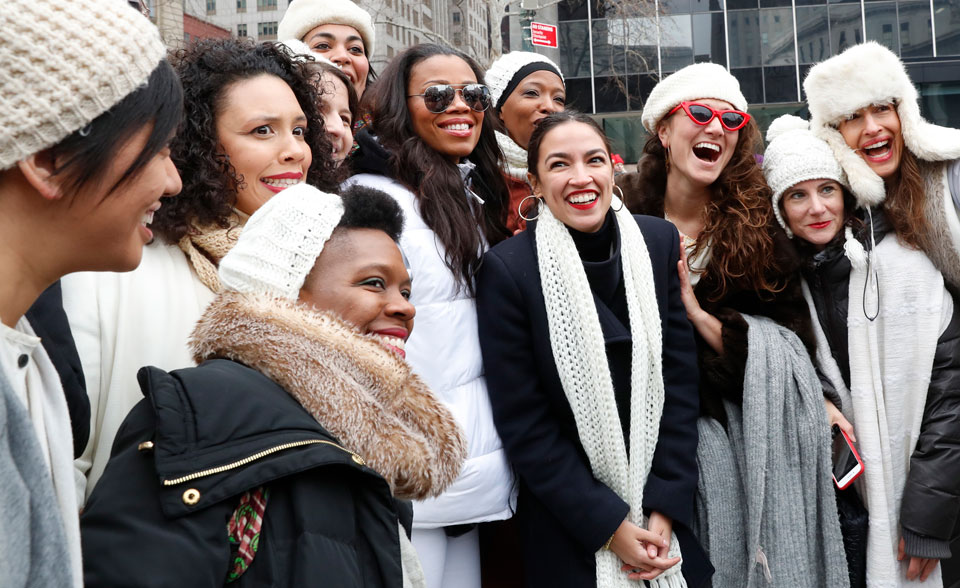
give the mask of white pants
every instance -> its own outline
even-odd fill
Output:
[[[481,584],[479,546],[479,534],[476,528],[465,534],[458,537],[448,537],[443,528],[427,529],[414,528],[412,532],[412,542],[418,554],[426,580],[427,588],[479,588]]]

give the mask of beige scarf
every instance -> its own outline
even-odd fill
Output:
[[[395,496],[402,499],[423,499],[441,494],[458,476],[466,456],[467,443],[453,416],[400,356],[383,347],[376,336],[363,334],[331,312],[314,310],[298,302],[224,291],[213,300],[198,323],[191,340],[195,362],[217,357],[235,360],[266,375],[280,385],[348,449],[362,456],[368,466],[385,478]]]
[[[223,289],[219,278],[218,269],[219,262],[235,245],[249,216],[239,211],[235,210],[227,220],[228,226],[224,228],[217,225],[211,225],[193,228],[178,242],[178,246],[186,255],[191,265],[202,283],[214,293],[218,293]]]

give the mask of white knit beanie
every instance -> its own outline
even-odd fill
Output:
[[[502,55],[491,64],[484,77],[485,83],[490,90],[493,104],[498,110],[502,105],[501,98],[505,101],[519,82],[533,71],[543,70],[552,71],[558,75],[565,84],[564,79],[559,67],[549,58],[534,52],[514,51]],[[516,79],[521,70],[525,72],[522,76]]]
[[[764,153],[762,167],[765,178],[772,191],[772,203],[777,220],[791,238],[793,234],[782,216],[779,206],[779,201],[786,190],[803,181],[818,179],[831,179],[848,188],[846,177],[829,146],[811,132],[808,122],[796,116],[784,115],[773,121],[767,131],[768,145]]]
[[[357,30],[363,42],[366,55],[371,57],[374,52],[375,30],[373,20],[370,14],[349,0],[292,0],[278,25],[278,38],[283,39],[295,39],[302,40],[305,35],[318,26],[326,24],[335,24],[349,26]]]
[[[661,80],[655,87],[645,103],[641,118],[644,128],[651,133],[656,133],[656,126],[667,113],[682,102],[703,99],[714,99],[728,102],[736,109],[746,112],[748,107],[747,101],[741,91],[738,80],[721,65],[710,63],[698,63],[685,67]]]
[[[0,0],[0,171],[31,155],[57,144],[72,133],[84,127],[144,84],[165,55],[166,49],[155,26],[124,0]]]
[[[960,130],[933,125],[923,119],[920,114],[917,91],[910,79],[903,64],[895,54],[879,43],[870,41],[849,48],[843,52],[812,67],[804,80],[813,131],[830,145],[849,179],[851,189],[861,205],[872,206],[881,203],[885,196],[884,182],[854,150],[847,146],[836,126],[846,117],[871,104],[895,103],[906,148],[919,159],[927,161],[942,161],[960,158]]]
[[[284,190],[267,201],[249,218],[236,244],[220,262],[219,275],[224,289],[250,294],[261,294],[295,301],[306,278],[343,215],[343,204],[340,196],[323,192],[306,184],[299,184]]]

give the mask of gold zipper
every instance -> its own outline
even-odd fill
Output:
[[[316,444],[326,444],[341,450],[351,455],[353,461],[359,465],[365,465],[363,460],[360,456],[333,442],[317,439],[312,439],[282,444],[259,452],[237,461],[197,472],[171,480],[163,480],[162,485],[167,486],[174,486],[189,481],[231,470],[245,465],[277,452],[292,448]]]

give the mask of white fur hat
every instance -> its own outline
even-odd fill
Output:
[[[146,83],[167,52],[155,26],[124,0],[1,0],[0,5],[0,170],[5,170],[26,157],[52,146],[88,124]]]
[[[861,205],[873,206],[883,201],[885,194],[884,182],[857,153],[847,145],[836,127],[845,117],[873,104],[895,102],[906,148],[919,159],[929,161],[951,160],[960,157],[960,130],[937,126],[925,121],[920,115],[917,90],[913,85],[902,63],[893,52],[876,42],[870,41],[849,48],[843,52],[812,67],[804,80],[813,131],[830,145],[848,177],[852,191]]]
[[[278,38],[303,40],[303,37],[313,29],[324,24],[336,24],[349,26],[357,30],[363,42],[366,55],[371,57],[374,52],[375,30],[373,20],[370,14],[349,0],[292,0],[278,25]]]
[[[714,99],[726,101],[738,110],[747,111],[748,103],[741,91],[738,80],[721,65],[710,63],[698,63],[685,67],[661,80],[655,87],[645,102],[641,118],[644,128],[651,133],[655,133],[657,124],[671,110],[682,102],[700,99]]]
[[[502,55],[494,61],[484,75],[485,82],[491,93],[493,105],[498,109],[502,106],[501,97],[505,101],[519,82],[533,71],[542,70],[553,71],[564,81],[560,68],[549,58],[534,52],[514,51]],[[517,79],[521,71],[526,72]]]
[[[786,190],[800,182],[817,179],[832,179],[847,187],[847,180],[829,145],[811,132],[808,122],[796,116],[786,115],[778,118],[772,122],[767,132],[768,145],[764,153],[762,168],[768,184],[772,191],[772,203],[777,220],[785,230],[788,236],[793,237],[793,233],[783,218],[779,206],[779,201]]]
[[[267,201],[249,218],[236,244],[220,262],[219,273],[224,289],[251,294],[262,294],[295,301],[306,278],[343,215],[343,204],[340,196],[323,192],[306,184],[299,184],[284,190]]]

